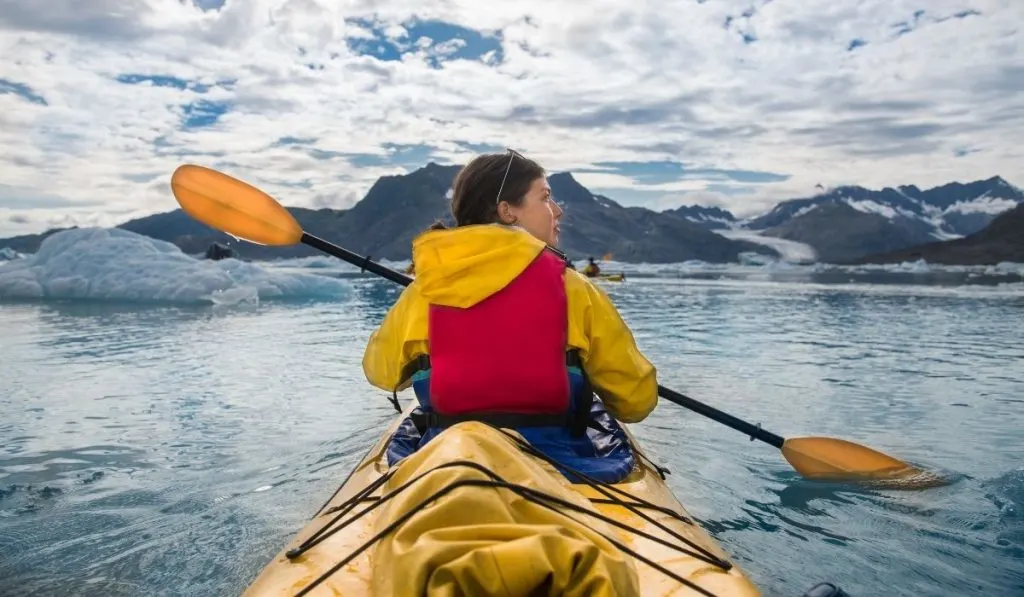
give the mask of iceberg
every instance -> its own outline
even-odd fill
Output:
[[[44,240],[37,253],[5,263],[0,269],[0,300],[23,299],[73,299],[218,305],[256,302],[269,299],[343,299],[350,296],[351,288],[345,281],[320,275],[290,272],[272,272],[258,265],[231,258],[217,261],[197,259],[184,253],[173,244],[117,228],[77,228],[56,233]]]

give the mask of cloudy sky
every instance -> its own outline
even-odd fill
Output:
[[[916,185],[925,187],[998,175],[1024,186],[1024,0],[521,0],[490,3],[474,0],[0,0],[0,236],[41,231],[56,225],[106,225],[178,207],[167,185],[173,168],[186,161],[212,166],[254,183],[289,205],[346,207],[361,198],[379,176],[411,171],[429,162],[463,163],[477,152],[516,147],[554,171],[571,170],[584,185],[627,204],[661,209],[691,203],[725,206],[742,216],[764,211],[779,200],[813,194],[815,184]]]

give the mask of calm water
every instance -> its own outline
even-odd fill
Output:
[[[956,481],[946,487],[912,492],[874,491],[802,481],[774,449],[666,402],[634,430],[653,457],[670,468],[669,482],[679,497],[769,595],[798,595],[820,580],[836,581],[853,595],[1013,595],[1024,591],[1024,292],[981,288],[775,281],[714,275],[687,279],[631,277],[626,283],[605,285],[658,370],[663,383],[786,436],[826,434],[848,438],[947,472]],[[39,595],[236,595],[310,517],[390,421],[393,407],[362,378],[360,362],[366,338],[398,293],[388,282],[353,277],[348,298],[226,307],[146,306],[92,302],[2,302],[0,311],[0,594]]]

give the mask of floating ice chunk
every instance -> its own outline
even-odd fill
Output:
[[[319,298],[334,299],[349,297],[350,287],[346,282],[329,277],[303,273],[270,271],[258,265],[233,259],[214,261],[196,259],[185,254],[175,245],[117,228],[78,228],[56,233],[44,240],[37,253],[8,263],[0,269],[0,299],[83,299],[124,301],[222,304],[273,299]]]

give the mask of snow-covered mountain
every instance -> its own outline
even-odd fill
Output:
[[[696,205],[683,206],[664,212],[679,217],[710,230],[715,230],[731,228],[735,227],[737,220],[730,211],[716,207]]]
[[[952,264],[956,265],[997,264],[1004,262],[1024,263],[1024,202],[1016,207],[999,215],[983,230],[965,237],[947,241],[929,243],[897,251],[872,255],[857,261],[857,263],[876,263],[916,261],[922,259],[930,263]]]
[[[893,221],[905,218],[916,220],[929,227],[935,239],[942,240],[964,236],[979,231],[990,223],[995,216],[1011,209],[1024,200],[1024,192],[997,176],[989,179],[965,184],[955,182],[923,191],[912,185],[885,188],[879,191],[857,186],[842,186],[812,197],[787,201],[779,204],[768,213],[742,223],[744,227],[757,230],[769,229],[781,225],[794,218],[803,216],[820,206],[832,203],[842,202],[863,213],[875,213]]]
[[[898,250],[926,243],[963,237],[977,232],[989,225],[996,216],[1024,203],[1024,192],[998,176],[965,184],[956,182],[925,190],[912,185],[872,190],[857,186],[836,187],[813,197],[790,200],[779,204],[766,214],[738,223],[738,227],[759,231],[763,235],[804,243],[814,248],[820,260],[834,262],[851,261],[877,252]]]

